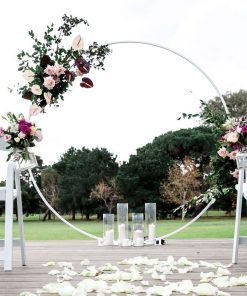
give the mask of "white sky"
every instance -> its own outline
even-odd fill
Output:
[[[0,87],[1,102],[0,113],[4,115],[7,111],[28,113],[29,102],[23,99],[16,93],[10,94],[6,88],[18,82],[26,83],[17,70],[17,61],[16,54],[23,49],[29,51],[32,45],[26,32],[31,29],[40,36],[48,24],[53,23],[60,25],[61,16],[66,13],[89,20],[90,27],[80,26],[74,30],[74,35],[67,41],[69,45],[75,35],[81,33],[87,46],[94,41],[101,43],[127,40],[144,41],[155,43],[174,49],[194,61],[211,77],[222,93],[247,88],[247,40],[246,36],[247,20],[247,1],[243,0],[151,0],[94,0],[52,1],[44,0],[40,2],[24,0],[20,1],[5,1],[0,10],[1,42],[0,52],[2,69],[0,73],[1,82]],[[112,45],[113,53],[107,59],[104,71],[91,71],[88,76],[94,81],[95,87],[91,89],[83,89],[79,87],[79,81],[75,82],[72,92],[67,93],[59,108],[47,108],[47,113],[32,119],[43,129],[44,139],[34,150],[48,164],[55,162],[62,153],[72,145],[78,148],[85,146],[90,148],[97,147],[104,147],[118,156],[119,161],[128,160],[128,156],[135,153],[136,149],[152,141],[154,137],[169,131],[194,125],[191,121],[176,121],[182,112],[198,112],[199,99],[211,99],[217,94],[205,78],[194,68],[180,58],[164,50],[142,45]],[[0,157],[0,179],[3,179],[5,174],[4,163],[6,155]]]

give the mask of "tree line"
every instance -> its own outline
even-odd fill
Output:
[[[100,219],[105,212],[115,212],[117,202],[128,202],[130,211],[143,212],[145,202],[157,202],[157,214],[159,218],[163,218],[184,214],[172,211],[194,196],[203,193],[210,185],[210,155],[216,153],[216,144],[219,136],[210,128],[210,123],[205,120],[199,127],[170,131],[156,138],[151,142],[142,147],[137,149],[136,154],[130,156],[128,161],[119,164],[116,156],[104,148],[89,149],[85,147],[78,149],[72,147],[61,156],[59,161],[50,166],[43,166],[42,160],[38,157],[39,167],[33,170],[35,179],[52,206],[56,208],[61,214],[69,214],[73,220],[79,214],[81,218],[89,219],[93,215]],[[21,175],[23,205],[25,214],[43,213],[43,220],[51,219],[51,213],[41,202],[27,174]],[[228,93],[224,96],[230,110],[236,115],[246,114],[246,106],[247,92],[242,90],[237,93]],[[234,207],[231,197],[226,197],[223,201],[218,203],[217,207],[230,212]],[[219,98],[215,98],[208,103],[212,111],[218,114],[223,112]],[[197,213],[200,209],[200,205],[190,211],[192,215]],[[3,204],[0,208],[0,214],[4,212]],[[201,113],[206,111],[202,108]]]

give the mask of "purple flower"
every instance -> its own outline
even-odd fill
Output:
[[[231,146],[233,150],[238,150],[239,151],[241,147],[242,146],[238,143],[233,143]]]
[[[21,119],[19,122],[19,129],[22,133],[27,134],[29,134],[31,131],[32,124],[24,119]]]
[[[247,124],[245,124],[245,125],[241,127],[241,133],[247,133]]]

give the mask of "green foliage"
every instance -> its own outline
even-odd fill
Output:
[[[53,166],[58,172],[60,176],[59,183],[59,193],[58,206],[63,213],[72,212],[73,219],[78,210],[82,215],[85,214],[88,219],[90,214],[97,213],[99,209],[97,209],[98,205],[96,201],[89,198],[91,190],[100,180],[108,180],[117,175],[118,165],[114,156],[104,148],[96,148],[91,150],[84,147],[80,150],[71,147],[61,158],[60,161]]]

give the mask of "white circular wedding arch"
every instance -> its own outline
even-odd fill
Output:
[[[206,74],[206,72],[190,59],[182,54],[170,48],[154,43],[142,41],[116,41],[114,42],[107,43],[108,46],[112,46],[124,44],[137,44],[149,46],[159,48],[166,51],[170,52],[177,56],[181,58],[190,64],[202,74],[208,81],[214,89],[219,97],[225,110],[226,114],[229,114],[229,110],[223,97],[218,88],[211,78]],[[64,223],[76,231],[80,233],[93,239],[100,240],[101,238],[85,231],[77,227],[69,222],[60,215],[49,203],[42,193],[37,184],[32,173],[31,169],[29,169],[29,174],[32,182],[37,192],[42,200],[52,213]],[[162,239],[170,237],[174,235],[188,227],[200,218],[212,205],[215,201],[215,199],[212,199],[198,215],[186,224],[179,228],[167,234],[161,236],[156,239]]]

